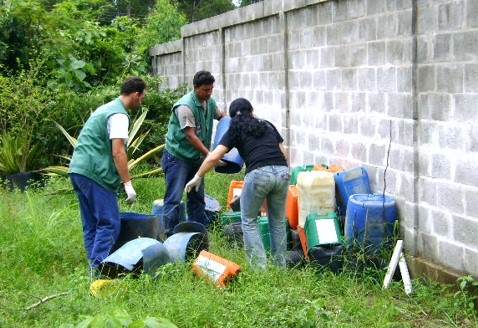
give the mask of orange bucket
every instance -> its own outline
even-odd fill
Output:
[[[243,181],[241,180],[232,180],[230,183],[228,194],[226,209],[231,209],[230,203],[234,198],[235,197],[240,195],[242,191],[243,185]]]
[[[203,249],[193,263],[192,268],[193,272],[199,276],[203,276],[211,280],[216,284],[224,288],[228,280],[235,276],[239,273],[241,269],[239,265],[233,262],[213,254]]]

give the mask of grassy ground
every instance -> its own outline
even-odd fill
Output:
[[[168,264],[159,268],[156,278],[144,274],[138,278],[126,278],[105,288],[101,295],[94,297],[89,292],[90,283],[83,245],[77,200],[68,180],[61,179],[51,182],[44,188],[23,193],[0,190],[0,327],[74,327],[86,318],[95,318],[90,327],[103,327],[107,318],[116,323],[113,327],[128,326],[132,327],[153,326],[153,317],[160,328],[159,319],[165,318],[179,327],[477,327],[478,323],[471,296],[465,292],[452,292],[445,286],[418,279],[413,280],[413,294],[405,295],[401,281],[394,281],[390,289],[382,290],[383,270],[368,269],[362,272],[347,270],[338,275],[327,272],[318,272],[309,266],[280,270],[254,271],[248,266],[243,249],[229,247],[219,229],[212,229],[210,251],[241,265],[243,271],[225,290],[193,275],[187,263]],[[151,214],[152,202],[164,195],[163,178],[137,179],[134,184],[139,196],[138,202],[130,206],[121,201],[121,210]],[[215,198],[225,207],[230,179],[242,179],[241,175],[223,175],[212,173],[206,177],[206,193]],[[41,299],[61,293],[67,293],[29,309],[25,309]]]

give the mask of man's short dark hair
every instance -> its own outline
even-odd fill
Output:
[[[119,92],[123,95],[128,95],[136,92],[143,93],[146,88],[146,82],[142,79],[138,77],[128,77],[123,83],[121,87],[121,92]]]
[[[193,85],[196,87],[198,87],[202,85],[210,85],[214,83],[215,81],[215,79],[211,73],[207,71],[198,71],[194,76],[193,81]]]

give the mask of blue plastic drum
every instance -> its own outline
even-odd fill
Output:
[[[349,197],[346,213],[344,234],[347,246],[360,246],[367,253],[374,253],[385,247],[392,247],[394,227],[397,215],[397,209],[395,200],[391,197],[381,194],[354,194]]]
[[[219,167],[219,166],[215,167],[215,172],[222,173],[231,174],[240,172],[242,168],[244,163],[237,149],[234,148],[224,155],[222,159],[227,165]],[[214,142],[214,148],[216,148],[221,140],[221,139],[228,129],[230,125],[231,119],[230,117],[223,117],[219,122],[217,126],[216,131]]]

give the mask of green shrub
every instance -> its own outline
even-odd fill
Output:
[[[148,114],[144,123],[145,127],[150,128],[151,132],[144,145],[147,147],[154,147],[155,145],[162,144],[165,142],[164,138],[166,134],[169,120],[171,113],[171,109],[174,103],[179,99],[187,92],[187,88],[186,84],[182,84],[174,89],[150,90],[148,90],[148,93],[143,102],[143,106],[148,109]]]
[[[39,152],[43,152],[48,149],[46,144],[42,144],[41,137],[38,133],[41,128],[42,121],[48,115],[51,103],[54,99],[54,95],[47,89],[43,87],[44,76],[40,71],[44,61],[40,60],[30,62],[30,68],[22,70],[18,75],[0,76],[0,135],[4,136],[8,134],[11,139],[20,139],[15,147],[20,147],[24,153],[22,161],[19,165],[18,169],[36,169],[41,167],[40,162],[26,162],[35,149]],[[9,139],[4,137],[4,143]]]

